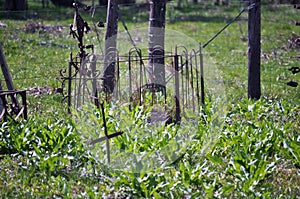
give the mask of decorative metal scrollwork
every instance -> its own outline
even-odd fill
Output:
[[[13,120],[18,120],[22,115],[24,119],[27,119],[27,111],[26,94],[26,90],[22,90],[20,91],[1,91],[0,96],[0,120],[2,120],[7,121],[8,119],[9,118]],[[18,96],[22,97],[21,98],[21,101],[18,100]]]

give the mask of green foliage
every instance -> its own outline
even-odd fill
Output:
[[[127,105],[105,104],[105,111],[108,134],[123,130],[123,135],[110,139],[111,165],[107,164],[107,156],[106,141],[90,146],[91,140],[104,136],[102,112],[93,106],[85,106],[79,111],[72,110],[72,119],[67,116],[61,103],[62,97],[55,94],[45,94],[41,96],[30,95],[28,99],[31,118],[26,121],[12,121],[0,123],[0,195],[4,198],[164,198],[297,198],[300,194],[300,180],[299,176],[300,158],[300,123],[299,88],[287,88],[284,81],[291,79],[298,82],[299,75],[291,75],[287,69],[298,64],[296,59],[285,58],[298,56],[299,49],[287,42],[299,30],[292,24],[299,16],[285,6],[262,7],[263,18],[262,41],[262,85],[263,93],[267,98],[255,101],[245,99],[247,75],[246,71],[247,43],[243,36],[246,32],[246,21],[242,20],[232,25],[210,45],[205,50],[205,78],[213,77],[208,67],[215,64],[218,68],[218,74],[224,83],[224,96],[215,99],[210,92],[206,99],[206,103],[198,116],[186,110],[187,118],[183,118],[180,125],[152,124],[148,122],[153,106],[136,106],[130,111]],[[10,14],[0,20],[8,26],[0,30],[1,41],[16,87],[22,89],[47,86],[52,90],[59,85],[56,81],[58,69],[68,66],[64,62],[68,57],[69,51],[77,48],[75,42],[68,37],[68,27],[70,20],[66,15],[72,16],[73,9],[56,8],[55,14],[44,12],[36,17],[31,16],[33,21],[9,20]],[[174,3],[170,3],[168,14],[170,22],[166,26],[171,29],[179,29],[203,44],[239,11],[239,7],[225,8],[208,5],[193,5],[194,10],[187,4],[178,9]],[[25,32],[27,26],[37,24],[58,24],[57,19],[65,27],[56,34],[42,30],[42,26],[35,32]],[[133,16],[129,14],[124,16],[126,21],[145,22],[146,11]],[[143,23],[127,23],[131,29],[149,24]],[[99,18],[103,17],[105,12],[99,12]],[[34,1],[34,6],[38,8],[38,4]],[[235,83],[225,83],[231,80]],[[90,41],[96,40],[91,37]],[[206,83],[211,86],[211,82]]]
[[[251,101],[245,100],[231,105],[221,128],[212,128],[216,123],[210,118],[214,118],[213,104],[208,102],[205,108],[195,124],[197,128],[191,139],[183,139],[185,132],[191,129],[174,125],[166,126],[162,125],[155,128],[146,121],[150,111],[138,106],[130,112],[127,107],[120,107],[116,110],[112,104],[105,106],[109,133],[124,129],[124,134],[111,140],[111,151],[112,165],[106,165],[105,147],[87,147],[88,141],[98,137],[103,133],[101,112],[94,107],[90,107],[82,112],[77,112],[77,116],[83,113],[91,118],[94,114],[94,123],[83,126],[77,122],[88,122],[78,117],[76,121],[48,120],[41,124],[32,119],[18,123],[9,122],[2,124],[1,133],[1,168],[10,173],[1,173],[1,187],[6,183],[11,183],[3,192],[4,196],[30,196],[26,188],[30,184],[35,184],[29,190],[33,191],[34,195],[47,196],[52,196],[56,194],[71,197],[80,194],[73,189],[85,190],[79,193],[84,197],[95,197],[101,193],[107,196],[124,197],[168,198],[187,197],[223,198],[232,197],[244,198],[253,197],[272,197],[277,186],[278,175],[282,176],[285,171],[296,172],[299,167],[299,106],[295,107],[286,101],[280,100],[265,100]],[[296,189],[281,188],[281,192],[291,196],[296,196],[299,192],[299,179],[293,177],[285,182]],[[186,141],[188,145],[179,150],[174,143],[174,138],[177,144]],[[24,179],[24,182],[14,184],[8,175],[13,175],[15,179]],[[42,193],[38,183],[45,187],[45,182],[53,184]],[[121,164],[119,160],[125,160],[127,167]],[[180,152],[175,159],[171,155]],[[219,131],[213,134],[209,129]],[[41,183],[41,176],[47,179]],[[101,187],[96,186],[100,179]],[[94,129],[99,130],[93,134]]]
[[[9,154],[13,156],[21,156],[29,161],[23,166],[26,167],[30,165],[34,165],[42,172],[47,172],[50,174],[53,172],[60,172],[68,166],[72,169],[80,166],[85,162],[88,157],[85,153],[75,128],[68,122],[61,120],[52,121],[47,119],[43,124],[37,123],[34,119],[30,119],[27,121],[21,121],[19,124],[12,121],[2,124],[2,128],[0,130],[1,134],[1,142],[0,154],[2,155]]]

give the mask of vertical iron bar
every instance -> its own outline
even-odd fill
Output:
[[[74,108],[76,108],[78,99],[77,98],[78,82],[78,77],[77,77],[79,74],[78,59],[79,58],[75,57],[75,63],[77,68],[76,75],[74,78],[74,83],[75,81],[74,88],[74,92],[73,97],[74,95],[73,99],[74,97]],[[73,57],[71,61],[74,63],[73,61]]]
[[[2,100],[0,96],[0,118],[1,120],[1,116],[2,110],[4,109],[3,105],[4,107],[4,102]],[[0,81],[0,95],[2,93],[3,89],[2,87],[1,80]]]
[[[91,95],[93,96],[91,96],[92,102],[94,98],[95,100],[97,90],[97,86],[96,71],[96,58],[95,54],[92,54],[91,57],[92,58],[90,64],[91,68],[92,82],[92,91]]]
[[[139,103],[140,107],[142,105],[142,101],[141,97],[142,99],[142,95],[141,91],[142,93],[143,78],[143,63],[141,59],[142,59],[141,55],[139,54],[141,53],[140,50],[138,51],[137,52],[139,56],[137,58],[139,59],[140,71],[140,84],[138,88],[139,88],[139,100],[140,102],[139,101],[140,105]]]
[[[195,59],[196,75],[196,95],[197,99],[198,111],[200,110],[200,102],[199,87],[199,74],[198,74],[199,72],[198,67],[199,67],[198,65],[196,52],[194,51],[193,50],[194,57],[195,55]]]
[[[182,63],[183,59],[182,61],[182,56],[180,56],[181,73],[181,76],[182,80],[181,78],[182,86],[181,84],[182,89],[181,94],[182,92],[182,108],[184,112],[184,106],[185,102],[184,95],[185,91],[184,84],[184,68]],[[178,57],[177,53],[176,51],[176,54]],[[178,69],[179,71],[179,66]]]
[[[120,85],[120,65],[119,54],[117,54],[117,98],[118,100],[121,96],[121,91],[120,88],[121,90]]]
[[[179,76],[178,71],[179,73],[179,69],[178,64],[179,66],[178,60],[177,49],[174,57],[175,71],[175,98],[176,108],[175,123],[179,123],[181,119],[180,118],[180,110],[179,93]]]
[[[191,86],[192,98],[192,103],[193,113],[195,111],[195,107],[194,96],[194,87],[193,78],[194,80],[193,71],[193,63],[191,60],[190,65],[191,74],[190,72],[191,76],[190,82]]]
[[[72,77],[72,61],[73,63],[72,58],[72,51],[70,54],[69,70],[68,85],[68,112],[70,115],[71,111],[70,109],[71,105],[71,93]]]
[[[129,109],[131,112],[132,108],[131,110],[132,103],[132,99],[133,101],[132,96],[132,84],[131,69],[131,54],[129,54],[129,65],[128,63],[129,71],[129,98],[130,102],[129,105]]]
[[[79,72],[78,88],[77,95],[77,107],[80,107],[81,102],[80,104],[81,87],[82,75],[82,68],[83,70],[82,66],[83,62],[83,58],[80,58],[80,62],[79,69],[78,68]]]
[[[85,102],[85,99],[87,91],[87,78],[86,74],[87,70],[86,65],[87,67],[86,59],[84,59],[82,63],[82,76],[81,74],[82,80],[81,78],[82,84],[81,82],[82,86],[82,99],[81,104],[82,106]]]
[[[188,102],[189,88],[189,68],[188,64],[187,57],[185,57],[186,61],[185,61],[186,75],[185,73],[186,79],[186,86],[185,84],[186,88],[186,95],[185,96],[186,98],[185,103],[186,101],[186,105],[187,107],[189,103]]]
[[[107,155],[108,164],[110,164],[110,145],[108,135],[106,121],[105,114],[104,105],[102,102],[100,105],[101,107],[103,122],[104,131],[106,138]]]
[[[205,98],[204,83],[204,78],[203,63],[203,56],[202,51],[202,47],[200,44],[200,50],[199,48],[200,56],[200,73],[201,89],[201,102],[203,106],[205,102]]]
[[[152,98],[151,102],[151,106],[155,105],[154,104],[154,90],[153,86],[155,82],[156,77],[155,79],[154,75],[155,77],[154,71],[154,67],[151,67],[151,79],[152,77],[151,82],[151,88],[150,86],[151,90],[151,97],[152,95],[151,99]],[[151,62],[149,59],[149,63],[152,63],[150,62],[154,63],[154,58],[155,54],[154,56],[155,53],[152,53],[151,56]]]
[[[27,105],[26,100],[27,102],[26,97],[26,91],[22,91],[21,94],[22,100],[23,102],[22,103],[24,107],[23,114],[24,119],[27,120],[28,116],[27,115]]]
[[[99,100],[98,93],[97,89],[96,89],[94,102],[95,106],[99,109]]]
[[[3,117],[4,121],[7,121],[7,115],[8,109],[7,111],[8,107],[7,102],[6,95],[3,95],[2,102],[3,100],[4,107],[3,105],[4,109],[4,116]]]

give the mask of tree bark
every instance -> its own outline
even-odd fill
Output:
[[[114,89],[115,81],[115,73],[116,57],[117,53],[116,46],[116,42],[118,27],[118,10],[119,12],[118,4],[118,0],[109,0],[108,2],[107,15],[107,26],[105,38],[104,60],[104,71],[102,85],[102,90],[106,92],[107,93],[112,93]]]
[[[104,6],[108,5],[108,0],[99,0],[99,5]]]
[[[6,0],[5,3],[5,10],[14,11],[28,10],[27,9],[27,1],[25,0]]]
[[[249,10],[248,23],[248,97],[252,99],[259,99],[261,95],[261,90],[260,69],[261,63],[260,59],[261,55],[261,46],[260,42],[261,38],[261,19],[260,0],[250,0],[250,5],[255,5],[253,8]]]
[[[166,0],[151,0],[150,3],[150,7],[149,30],[148,50],[149,60],[149,65],[148,63],[149,70],[150,82],[155,84],[159,84],[160,85],[165,86],[165,78],[164,55],[164,48],[165,26],[166,3]]]

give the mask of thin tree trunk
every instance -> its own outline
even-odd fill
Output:
[[[228,0],[223,0],[222,4],[226,6],[228,6],[230,3],[230,1]]]
[[[220,5],[220,3],[221,5],[220,0],[216,0],[214,4],[216,5]]]
[[[27,10],[27,4],[26,0],[6,0],[5,3],[5,10],[15,11],[26,10]]]
[[[117,51],[116,50],[116,42],[118,27],[118,10],[119,12],[118,4],[118,0],[110,0],[108,1],[107,20],[107,26],[105,38],[104,62],[104,70],[102,86],[102,90],[106,92],[107,93],[112,93],[114,89],[115,81],[115,75],[116,55]]]
[[[99,5],[103,6],[104,4],[105,6],[108,5],[108,0],[99,0]]]
[[[260,69],[261,61],[260,63],[261,51],[261,47],[260,43],[261,37],[261,17],[260,4],[260,0],[250,0],[250,5],[254,4],[255,6],[251,9],[249,10],[248,23],[248,97],[252,99],[259,99],[261,95],[260,74]]]
[[[165,86],[165,79],[164,56],[164,47],[165,25],[166,4],[166,0],[151,0],[150,3],[150,7],[149,30],[148,52],[149,56],[149,68],[150,82],[153,83],[160,85]]]

